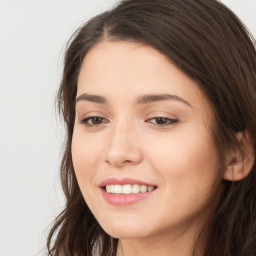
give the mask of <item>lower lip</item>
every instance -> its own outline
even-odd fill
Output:
[[[136,203],[143,200],[147,198],[154,193],[156,189],[149,192],[144,193],[128,194],[114,194],[108,193],[104,190],[106,189],[102,189],[103,198],[109,203],[113,205],[121,206],[124,205],[128,205]]]

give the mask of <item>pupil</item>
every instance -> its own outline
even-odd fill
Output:
[[[94,117],[92,120],[93,124],[100,124],[102,122],[102,118],[100,117]]]
[[[160,117],[156,119],[156,122],[159,124],[166,124],[167,120],[168,119]]]

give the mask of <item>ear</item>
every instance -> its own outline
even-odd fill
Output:
[[[238,142],[240,149],[231,149],[226,158],[226,168],[223,177],[226,180],[232,181],[236,181],[244,179],[250,172],[254,164],[255,159],[253,142],[250,136],[247,131],[244,131],[236,133],[236,138]]]

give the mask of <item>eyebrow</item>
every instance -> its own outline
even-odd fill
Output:
[[[107,100],[103,97],[102,96],[87,94],[85,93],[76,98],[76,103],[80,101],[88,101],[101,104],[106,104],[107,102]]]
[[[138,103],[141,104],[146,104],[155,102],[159,101],[163,101],[170,100],[177,101],[185,104],[191,107],[190,103],[188,102],[182,98],[176,95],[170,94],[149,94],[151,95],[146,95],[140,96],[137,100]]]
[[[171,100],[180,102],[192,107],[190,103],[182,98],[176,95],[170,94],[146,94],[148,95],[139,96],[137,99],[137,103],[140,104],[147,104],[155,102],[162,101]],[[78,97],[76,99],[76,103],[82,101],[88,101],[101,104],[107,104],[107,99],[101,96],[84,93],[85,94],[82,94]]]

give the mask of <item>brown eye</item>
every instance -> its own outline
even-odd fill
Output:
[[[155,123],[158,124],[162,125],[167,124],[169,120],[167,119],[169,118],[159,117],[157,118],[155,118]]]
[[[103,123],[107,123],[108,122],[105,118],[98,116],[94,116],[92,117],[88,117],[81,120],[80,123],[81,123],[87,126],[95,126],[99,125]]]
[[[177,122],[178,121],[177,119],[173,119],[164,117],[154,117],[156,118],[152,118],[147,121],[159,126],[166,126],[171,125]]]
[[[102,123],[103,119],[102,117],[92,117],[91,119],[91,123],[93,124],[97,124],[95,125]]]

